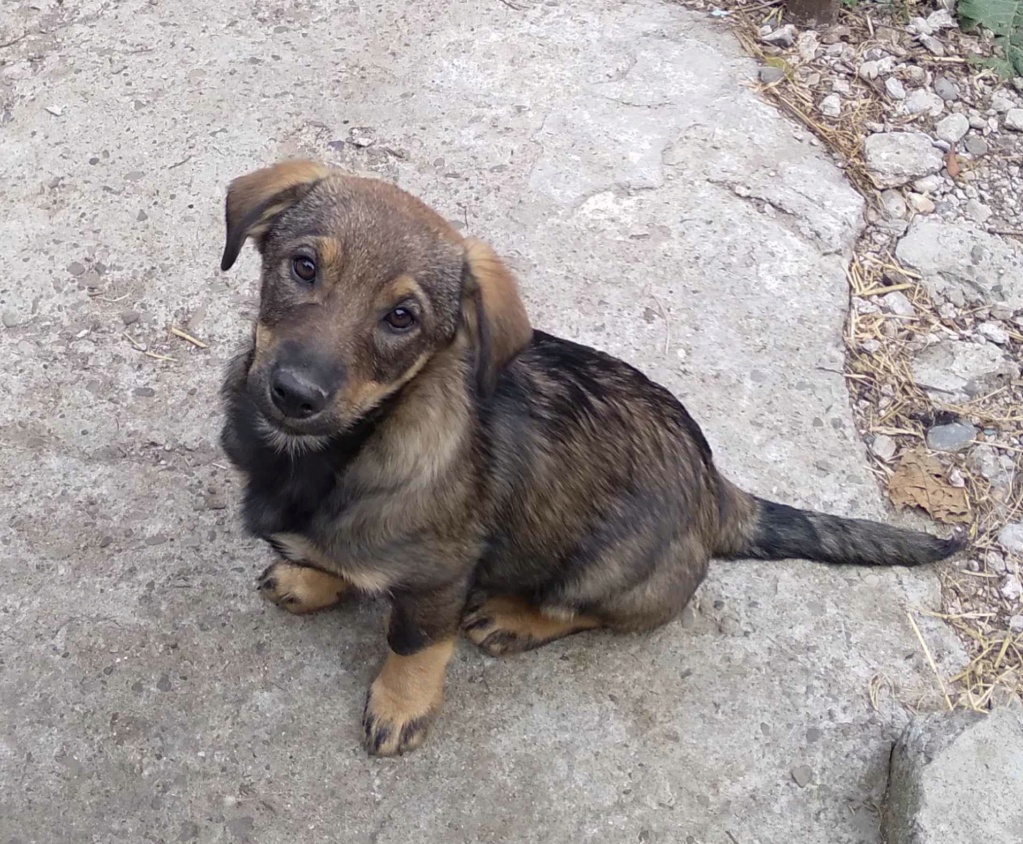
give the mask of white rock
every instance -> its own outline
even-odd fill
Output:
[[[930,52],[936,56],[942,57],[946,53],[943,44],[937,39],[932,36],[926,35],[919,36],[920,43]]]
[[[894,457],[896,450],[896,443],[893,438],[885,435],[877,435],[874,439],[871,448],[872,453],[880,459],[886,462],[890,461]]]
[[[996,347],[986,343],[972,343],[955,340],[945,340],[920,352],[912,362],[911,371],[915,382],[937,401],[964,401],[982,394],[1005,383],[1018,375],[1019,368]]]
[[[943,155],[933,145],[930,138],[922,133],[910,131],[869,135],[864,144],[864,158],[879,187],[883,188],[900,186],[912,180],[938,171],[943,165]]]
[[[1002,582],[1000,590],[1001,594],[1007,599],[1011,601],[1018,601],[1023,595],[1023,585],[1017,576],[1010,575],[1005,577]]]
[[[860,77],[865,80],[871,80],[876,79],[879,73],[877,61],[864,61],[859,67],[857,72]]]
[[[957,25],[950,12],[946,9],[940,9],[930,14],[926,20],[927,24],[934,30],[938,30],[948,28],[952,28]]]
[[[888,77],[885,81],[885,87],[888,94],[895,100],[904,100],[906,97],[906,91],[902,82],[897,77]]]
[[[906,295],[900,291],[895,291],[881,297],[885,307],[890,312],[898,316],[909,317],[915,315],[915,308]]]
[[[801,33],[798,37],[796,44],[798,53],[803,63],[809,63],[815,59],[819,50],[819,41],[817,33],[811,30]]]
[[[1009,523],[1003,527],[998,534],[998,542],[1007,551],[1014,554],[1023,554],[1023,522]]]
[[[833,93],[825,97],[818,106],[820,113],[827,117],[836,118],[840,116],[842,107],[842,101],[838,94]]]
[[[998,90],[991,96],[990,107],[1000,113],[1009,111],[1015,104],[1013,100],[1006,92]]]
[[[1012,633],[1023,633],[1023,614],[1018,614],[1011,617],[1009,621],[1009,628]]]
[[[960,113],[952,113],[947,116],[938,122],[936,126],[936,133],[939,138],[951,144],[956,144],[965,136],[969,129],[969,121],[967,117]]]
[[[964,209],[967,215],[972,219],[981,224],[985,223],[993,215],[991,209],[986,205],[980,202],[975,198],[971,198],[966,204]]]
[[[943,186],[943,178],[939,175],[935,174],[918,179],[913,182],[913,187],[917,192],[927,194],[936,194]]]
[[[934,92],[922,88],[913,91],[905,98],[905,108],[906,112],[913,115],[926,113],[933,117],[939,116],[945,107],[944,101]]]
[[[761,34],[761,40],[771,45],[786,47],[790,47],[796,42],[796,26],[789,24],[778,28],[766,34]]]
[[[909,206],[919,214],[928,214],[933,213],[936,207],[935,203],[928,196],[911,192],[907,196]]]
[[[927,20],[921,17],[914,17],[909,22],[907,29],[910,33],[918,35],[929,35],[933,34],[933,27],[929,24]]]
[[[889,189],[881,193],[881,202],[885,217],[889,219],[903,219],[907,213],[907,205],[901,193],[893,189]]]
[[[1006,112],[1003,125],[1010,130],[1023,132],[1023,108],[1012,108]]]

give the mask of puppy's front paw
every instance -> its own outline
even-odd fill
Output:
[[[440,699],[432,700],[421,700],[408,697],[398,697],[378,679],[372,685],[367,698],[363,717],[364,743],[367,751],[376,756],[396,756],[415,749],[423,743],[440,706]]]
[[[258,590],[267,600],[295,614],[307,614],[338,604],[347,588],[346,582],[342,579],[322,571],[288,562],[278,562],[267,568],[258,579]]]

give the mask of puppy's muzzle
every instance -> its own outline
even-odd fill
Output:
[[[309,420],[321,413],[331,400],[332,392],[324,385],[317,382],[313,373],[292,367],[277,366],[272,373],[270,387],[271,398],[275,406],[285,418],[297,420]]]

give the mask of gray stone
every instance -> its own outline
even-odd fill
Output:
[[[940,296],[950,288],[958,288],[969,301],[991,305],[1001,303],[1013,309],[1023,309],[1023,246],[984,231],[969,221],[949,221],[934,218],[914,220],[907,233],[897,244],[896,255],[902,263],[922,273],[925,285],[934,293]]]
[[[1006,92],[998,90],[993,93],[990,102],[990,107],[995,111],[1001,113],[1006,112],[1015,107],[1015,101]]]
[[[794,25],[788,24],[777,28],[770,32],[761,36],[761,41],[775,46],[790,47],[795,43],[797,30]]]
[[[959,88],[957,84],[952,80],[943,76],[939,76],[933,83],[934,92],[946,102],[958,100],[960,95]]]
[[[871,450],[874,455],[885,462],[891,461],[895,455],[898,446],[892,437],[885,435],[876,435],[871,445]]]
[[[813,772],[809,766],[805,765],[799,765],[792,769],[791,774],[794,781],[799,788],[804,788],[812,782]]]
[[[976,327],[976,331],[987,340],[998,345],[1006,345],[1011,341],[1008,332],[998,322],[989,321],[980,324]]]
[[[0,321],[6,328],[13,328],[28,322],[32,317],[28,314],[21,313],[13,308],[6,308],[0,315]]]
[[[1000,531],[998,535],[998,542],[1007,552],[1018,555],[1023,555],[1023,523],[1019,522],[1005,525]]]
[[[929,14],[926,20],[929,26],[935,31],[948,28],[953,28],[957,26],[956,21],[949,10],[950,6],[946,8],[939,9]],[[954,2],[954,0],[949,0],[949,2]]]
[[[910,207],[918,214],[932,214],[935,210],[936,206],[933,200],[928,196],[919,194],[914,192],[907,193],[907,200]]]
[[[939,174],[934,174],[913,181],[913,187],[915,191],[925,194],[936,194],[943,188],[944,184],[943,178]]]
[[[909,93],[905,100],[905,110],[912,115],[927,113],[935,117],[944,110],[944,102],[936,93],[926,89],[920,88]]]
[[[967,152],[974,156],[979,156],[986,155],[989,150],[989,146],[987,142],[982,136],[972,135],[966,139],[965,146]]]
[[[929,448],[934,451],[953,452],[962,451],[970,445],[978,432],[973,425],[959,422],[930,427],[926,435],[926,442]]]
[[[960,113],[954,113],[947,116],[937,123],[935,132],[939,138],[951,144],[956,144],[964,137],[969,130],[969,122],[967,117]]]
[[[120,313],[120,317],[124,326],[132,325],[138,322],[140,318],[139,312],[134,310],[125,310]]]
[[[978,223],[983,224],[991,217],[993,213],[989,207],[975,199],[971,199],[965,203],[964,209],[968,217]]]
[[[1023,633],[1023,614],[1010,616],[1009,625],[1010,631],[1014,633]]]
[[[945,712],[914,717],[895,745],[892,756],[886,810],[883,816],[882,831],[888,844],[990,844],[1017,841],[1023,826],[1023,718],[1019,705],[999,708],[987,714],[971,711]]]
[[[885,216],[890,219],[903,219],[907,214],[907,205],[904,198],[900,192],[892,189],[881,192],[881,203]]]
[[[1023,108],[1013,108],[1006,112],[1003,124],[1005,128],[1015,131],[1023,132]]]
[[[836,118],[840,116],[842,108],[842,100],[838,94],[833,93],[823,98],[818,107],[822,115],[829,117]]]
[[[912,17],[907,26],[907,30],[913,34],[920,35],[929,35],[933,34],[933,29],[926,19],[919,17]]]
[[[1019,601],[1023,594],[1023,583],[1017,575],[1009,575],[1002,579],[999,589],[999,591],[1003,597],[1009,601],[1014,602]]]
[[[897,77],[892,76],[885,79],[885,87],[888,94],[895,100],[904,100],[906,97],[906,91],[904,85]]]
[[[1018,374],[1020,368],[997,347],[986,343],[976,344],[963,341],[947,340],[922,350],[912,361],[911,370],[915,382],[937,401],[952,402],[961,402],[1003,385]]]
[[[930,52],[936,56],[941,57],[945,55],[945,49],[941,41],[932,36],[926,35],[922,35],[919,39],[920,43]]]
[[[908,317],[914,316],[916,312],[914,306],[903,292],[899,291],[894,291],[883,296],[882,301],[886,309],[897,316]]]
[[[880,188],[898,187],[912,180],[939,171],[943,164],[943,156],[933,145],[929,137],[919,132],[908,131],[869,135],[864,144],[864,154],[867,165]]]
[[[758,72],[760,81],[765,84],[771,84],[779,81],[785,76],[785,72],[783,68],[767,65],[759,68]]]

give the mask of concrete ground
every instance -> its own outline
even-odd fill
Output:
[[[452,665],[446,709],[425,748],[400,760],[373,761],[359,747],[361,702],[382,654],[381,606],[366,601],[305,620],[264,605],[253,587],[270,554],[239,534],[236,483],[218,450],[218,378],[251,318],[257,263],[250,250],[232,274],[219,273],[223,192],[230,178],[284,156],[307,155],[398,181],[506,255],[518,271],[536,325],[621,355],[676,391],[704,427],[724,469],[752,491],[850,515],[886,517],[851,420],[841,369],[846,259],[861,223],[862,201],[818,147],[747,88],[754,67],[712,19],[654,0],[467,0],[396,3],[229,0],[6,0],[0,16],[0,360],[0,550],[5,577],[0,612],[0,842],[633,842],[875,844],[891,744],[907,720],[899,700],[925,710],[941,702],[904,608],[939,604],[934,572],[830,570],[802,562],[716,564],[691,612],[649,637],[580,636],[523,656],[495,661],[463,645]],[[942,667],[963,658],[950,631],[921,619],[924,636]],[[167,334],[176,325],[208,344],[204,350]],[[878,675],[878,710],[867,692]]]

